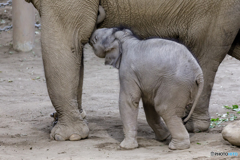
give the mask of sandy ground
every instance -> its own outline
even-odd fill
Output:
[[[49,139],[49,135],[51,128],[52,119],[49,115],[54,111],[47,92],[42,62],[40,42],[40,30],[36,29],[35,47],[33,51],[26,53],[18,53],[13,50],[12,45],[12,30],[5,32],[0,32],[0,160],[16,160],[20,159],[27,160],[50,159],[55,160],[64,159],[68,160],[72,159],[77,160],[98,159],[119,159],[123,160],[128,159],[135,160],[177,159],[240,159],[240,157],[228,157],[224,156],[212,157],[210,152],[236,152],[240,155],[240,148],[234,146],[223,140],[221,134],[222,126],[208,130],[210,132],[190,134],[191,138],[191,148],[185,150],[173,151],[168,149],[167,142],[159,142],[154,139],[154,133],[147,124],[142,106],[140,106],[138,122],[138,136],[139,148],[132,150],[122,150],[118,148],[119,144],[123,139],[123,131],[118,109],[118,95],[119,89],[118,74],[117,70],[108,66],[104,66],[104,60],[98,58],[91,52],[91,48],[87,46],[84,54],[85,70],[83,97],[83,106],[87,113],[87,119],[90,130],[90,134],[88,138],[80,141],[72,142],[68,141],[62,142],[53,141]],[[214,86],[209,109],[212,117],[217,117],[216,113],[227,113],[227,110],[221,107],[227,105],[240,104],[240,62],[230,57],[226,57],[218,70]],[[4,8],[0,8],[0,22],[3,18],[6,22],[0,24],[1,28],[7,25],[11,24],[11,7],[9,6]],[[240,114],[237,118],[240,119]]]

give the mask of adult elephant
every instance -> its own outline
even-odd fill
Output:
[[[82,96],[83,68],[83,62],[82,57],[83,45],[88,42],[91,35],[96,25],[99,4],[101,4],[106,12],[106,18],[98,27],[113,27],[122,25],[129,27],[141,38],[155,37],[172,38],[178,39],[186,45],[192,52],[198,60],[202,68],[204,74],[205,84],[203,92],[198,104],[190,120],[186,125],[189,132],[205,131],[209,128],[210,120],[208,110],[210,97],[215,75],[219,65],[227,54],[231,55],[240,60],[240,0],[144,0],[62,0],[25,0],[33,3],[40,13],[42,25],[42,50],[45,73],[49,95],[51,99],[52,103],[59,115],[57,125],[51,130],[51,138],[58,140],[77,140],[87,137],[89,130],[87,125],[82,119],[80,115]],[[155,120],[157,125],[159,125],[159,120]],[[163,137],[167,135],[160,135]]]

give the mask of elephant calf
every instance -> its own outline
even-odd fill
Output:
[[[157,139],[160,140],[165,140],[171,133],[172,139],[169,145],[169,149],[186,149],[190,147],[190,142],[189,135],[182,121],[182,117],[184,117],[186,112],[186,106],[192,106],[187,117],[184,120],[185,123],[190,117],[195,107],[203,89],[203,83],[204,83],[202,70],[196,60],[184,45],[171,41],[157,38],[146,40],[138,40],[129,29],[124,29],[110,28],[112,29],[103,28],[95,31],[92,36],[90,41],[96,55],[101,58],[105,58],[105,64],[114,66],[115,68],[119,69],[120,87],[119,105],[121,118],[123,123],[123,128],[125,136],[124,140],[120,144],[121,147],[129,149],[139,147],[136,139],[137,133],[137,121],[138,109],[140,98],[142,99],[145,112],[148,123],[154,131]],[[160,117],[164,120],[165,124],[162,121]]]

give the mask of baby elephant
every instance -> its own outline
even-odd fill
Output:
[[[137,123],[138,109],[140,98],[142,99],[147,121],[155,133],[157,139],[161,141],[165,140],[171,133],[172,139],[169,145],[169,149],[186,149],[190,147],[190,142],[189,135],[183,123],[182,119],[185,115],[184,123],[190,118],[190,117],[202,92],[204,83],[202,71],[198,63],[186,47],[178,43],[168,40],[157,38],[145,40],[138,40],[129,29],[103,28],[95,31],[90,39],[90,43],[93,47],[95,54],[101,58],[105,58],[105,64],[114,66],[115,68],[119,69],[120,89],[119,103],[120,113],[123,124],[123,128],[125,137],[120,146],[127,149],[130,149],[138,147],[136,136],[137,136]],[[186,108],[186,106],[192,106],[191,110]],[[186,111],[189,112],[188,116],[185,116]],[[161,120],[161,116],[164,121]]]

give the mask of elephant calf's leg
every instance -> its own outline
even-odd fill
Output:
[[[169,131],[168,130],[165,125],[161,119],[159,115],[156,111],[153,105],[152,105],[148,103],[144,100],[143,101],[144,110],[145,112],[147,121],[149,125],[153,130],[155,133],[156,139],[160,141],[163,141],[167,139],[170,135]]]
[[[122,141],[120,145],[122,148],[129,149],[137,148],[138,147],[137,138],[137,122],[138,110],[138,106],[140,99],[140,93],[134,96],[134,95],[130,93],[136,89],[129,87],[130,88],[126,89],[131,91],[129,92],[124,89],[121,88],[120,90],[119,105],[120,113],[123,125],[123,129],[125,136],[124,140]]]
[[[174,150],[177,149],[186,149],[190,147],[190,142],[189,135],[182,121],[182,117],[184,113],[184,109],[188,100],[187,98],[188,96],[187,91],[185,92],[175,92],[176,94],[174,97],[174,92],[170,92],[173,93],[172,96],[162,97],[161,98],[155,107],[156,111],[163,119],[170,133],[172,138],[170,143],[169,144],[169,148]],[[170,90],[167,86],[168,90],[168,91],[172,91],[170,87]],[[182,88],[178,88],[177,90],[182,90]],[[176,87],[171,87],[174,88]]]
[[[184,125],[183,124],[182,119],[180,118],[176,115],[169,113],[167,114],[165,114],[162,116],[171,134],[172,138],[171,142],[169,144],[169,149],[175,150],[177,149],[181,150],[182,149],[186,149],[190,148],[190,140],[189,135]]]

